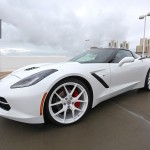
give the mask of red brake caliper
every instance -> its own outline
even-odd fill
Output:
[[[77,97],[79,95],[78,91],[74,91],[73,96],[73,97]],[[79,108],[80,104],[80,102],[77,102],[73,105],[75,105],[75,107]]]

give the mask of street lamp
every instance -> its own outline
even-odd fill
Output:
[[[143,46],[142,57],[144,57],[144,53],[145,45],[145,37],[146,23],[146,17],[149,16],[150,16],[150,12],[145,15],[140,16],[139,19],[145,19],[144,22],[144,29],[143,42]]]
[[[0,21],[0,40],[1,38],[1,31],[2,33],[1,28],[1,18]]]

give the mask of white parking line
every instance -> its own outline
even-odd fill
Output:
[[[150,121],[149,121],[142,116],[138,114],[127,109],[118,104],[113,102],[114,101],[109,101],[118,107],[122,109],[136,117],[141,119],[149,124],[150,124]]]

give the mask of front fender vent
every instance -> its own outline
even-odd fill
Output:
[[[91,74],[105,87],[105,88],[109,88],[109,87],[105,81],[96,74],[94,73]]]

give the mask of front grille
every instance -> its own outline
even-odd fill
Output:
[[[8,103],[5,98],[1,97],[0,98],[0,108],[5,109],[3,110],[9,111],[11,108],[9,104]]]

